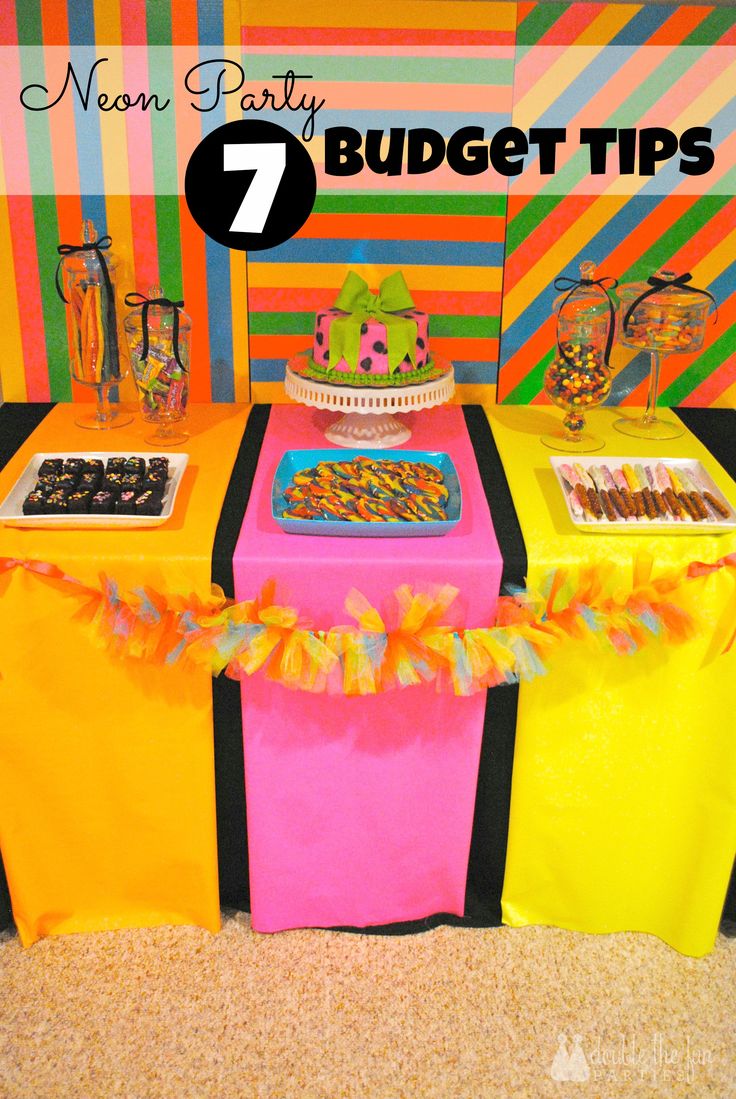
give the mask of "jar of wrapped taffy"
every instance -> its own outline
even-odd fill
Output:
[[[690,285],[691,274],[676,275],[673,271],[662,269],[645,282],[622,285],[618,291],[621,304],[620,314],[619,339],[624,346],[633,350],[648,352],[650,356],[650,376],[646,408],[643,416],[633,419],[624,416],[613,425],[625,435],[662,441],[676,438],[685,432],[682,424],[656,415],[662,357],[673,353],[686,354],[700,351],[704,342],[708,309],[715,301],[710,292]]]
[[[174,445],[187,437],[180,426],[186,415],[189,390],[189,376],[191,320],[183,310],[184,301],[174,301],[166,297],[161,286],[155,285],[150,288],[147,296],[137,293],[129,293],[124,300],[131,307],[124,324],[143,419],[156,426],[156,431],[147,441],[160,445]]]
[[[678,276],[670,270],[661,270],[646,282],[622,284],[617,291],[621,302],[619,340],[625,346],[633,349],[671,353],[691,353],[701,349],[705,336],[706,318],[712,299],[708,293],[688,286],[690,275]]]
[[[553,310],[556,315],[557,335],[556,353],[544,376],[544,391],[553,403],[565,411],[562,431],[543,436],[543,441],[553,449],[587,451],[598,449],[603,445],[585,431],[585,413],[605,400],[611,388],[611,373],[608,362],[615,329],[615,305],[608,291],[617,284],[615,280],[604,277],[596,279],[594,263],[587,261],[580,264],[580,278],[576,280],[563,277],[555,280],[555,288],[564,292],[554,301]]]

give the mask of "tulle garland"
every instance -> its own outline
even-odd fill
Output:
[[[499,598],[494,625],[478,628],[457,629],[442,621],[459,592],[451,584],[421,592],[404,584],[395,590],[393,611],[383,614],[355,589],[349,593],[344,607],[354,623],[317,631],[293,607],[277,605],[275,581],[268,582],[256,598],[235,604],[215,585],[209,597],[165,595],[145,586],[123,596],[114,580],[101,574],[99,588],[90,587],[47,562],[0,557],[0,574],[19,568],[66,589],[81,602],[75,617],[93,625],[105,645],[116,654],[168,666],[185,659],[216,674],[243,680],[261,670],[270,678],[292,689],[363,695],[425,683],[462,695],[543,675],[551,650],[571,639],[612,646],[620,655],[635,653],[651,643],[681,644],[699,632],[698,616],[679,604],[687,584],[724,568],[734,577],[734,589],[716,624],[712,647],[719,653],[730,649],[736,637],[736,552],[710,564],[699,561],[654,578],[652,557],[641,553],[634,561],[631,576],[625,581],[619,567],[606,562],[573,570],[559,568],[537,589],[514,589]]]

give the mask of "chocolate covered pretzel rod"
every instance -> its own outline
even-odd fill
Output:
[[[655,468],[655,476],[657,485],[671,514],[677,519],[689,522],[693,520],[690,514],[679,501],[673,489],[673,483],[670,476],[670,473],[663,463],[659,461]]]
[[[609,522],[617,522],[618,518],[615,508],[607,490],[605,478],[601,468],[597,466],[591,466],[589,472],[595,484],[599,499],[606,518]]]
[[[708,491],[704,491],[703,496],[709,505],[723,518],[728,518],[731,514],[729,509],[711,493]]]
[[[668,515],[668,511],[660,491],[656,488],[652,490],[652,495],[657,512],[658,518],[666,518]]]
[[[687,493],[701,520],[705,521],[709,521],[712,515],[713,509],[708,507],[708,503],[705,499],[701,491],[701,486],[690,473],[689,471],[678,467],[676,471]]]
[[[703,482],[695,471],[690,471],[689,476],[696,490],[700,492],[707,506],[709,507],[715,518],[729,518],[733,512],[727,505],[724,500],[720,499],[710,492],[706,483]]]
[[[656,519],[658,514],[651,489],[647,486],[642,489],[641,493],[643,500],[646,514],[649,519]]]

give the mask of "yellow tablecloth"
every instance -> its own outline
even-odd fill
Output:
[[[219,918],[214,792],[211,683],[209,671],[174,666],[164,670],[113,659],[95,643],[94,632],[74,618],[80,603],[60,587],[18,569],[0,578],[0,838],[19,935],[26,946],[42,936],[77,931],[191,923],[217,931]],[[179,448],[190,456],[172,519],[159,528],[121,532],[23,530],[0,526],[0,555],[49,561],[94,586],[101,570],[111,575],[125,592],[145,583],[166,592],[209,594],[211,553],[220,510],[249,410],[245,405],[194,406],[190,413],[190,439]],[[74,427],[74,408],[65,405],[55,407],[0,475],[0,499],[8,492],[34,452],[84,452],[100,450],[122,454],[146,449],[142,422],[104,434]]]
[[[592,932],[628,930],[654,933],[685,954],[702,955],[713,947],[736,847],[735,650],[714,660],[707,634],[678,648],[655,646],[627,658],[602,649],[597,654],[581,644],[565,644],[551,660],[549,674],[520,687],[507,862],[502,902],[504,922],[511,925],[545,924]],[[610,535],[577,533],[570,520],[540,435],[559,426],[560,415],[545,408],[492,407],[486,411],[503,461],[526,544],[531,585],[557,566],[611,560],[629,574],[634,553],[643,549],[655,557],[655,573],[696,560],[710,562],[736,550],[736,535]],[[615,409],[598,409],[588,415],[590,428],[607,440],[599,460],[633,454],[646,458],[691,457],[702,461],[723,491],[736,500],[736,486],[691,433],[667,443],[643,443],[614,431]],[[733,579],[723,570],[693,583],[693,594],[708,630],[733,592]]]

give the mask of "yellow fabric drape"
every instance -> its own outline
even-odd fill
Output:
[[[700,956],[713,947],[736,846],[736,649],[714,659],[711,641],[718,614],[734,594],[734,578],[725,571],[686,584],[688,595],[709,633],[679,647],[650,647],[631,657],[570,642],[550,657],[550,674],[520,687],[508,850],[502,904],[504,922],[511,925],[544,924],[591,932],[628,930],[654,933],[683,953]],[[577,533],[570,520],[540,435],[559,426],[559,414],[546,409],[498,407],[486,409],[508,480],[526,544],[529,581],[534,586],[551,568],[612,560],[629,580],[634,554],[644,551],[653,556],[655,574],[697,560],[710,562],[736,550],[736,535],[610,535]],[[615,409],[598,409],[588,414],[590,429],[606,439],[599,461],[607,464],[615,456],[689,457],[701,460],[724,492],[736,501],[736,486],[691,433],[666,443],[632,441],[614,430]]]
[[[210,671],[175,666],[161,669],[114,658],[95,641],[94,631],[74,617],[81,605],[59,586],[19,570],[0,578],[0,840],[20,939],[26,946],[45,935],[118,928],[191,923],[216,931],[219,927],[211,687]],[[209,594],[211,578],[211,553],[220,510],[248,413],[246,405],[193,406],[189,419],[190,439],[178,449],[191,455],[172,518],[159,528],[123,531],[23,530],[0,526],[0,555],[49,561],[95,587],[102,570],[127,591],[145,583],[167,592]],[[143,422],[102,434],[75,428],[73,407],[56,406],[0,475],[0,498],[4,497],[34,452],[105,452],[121,454],[153,449],[143,442]]]

